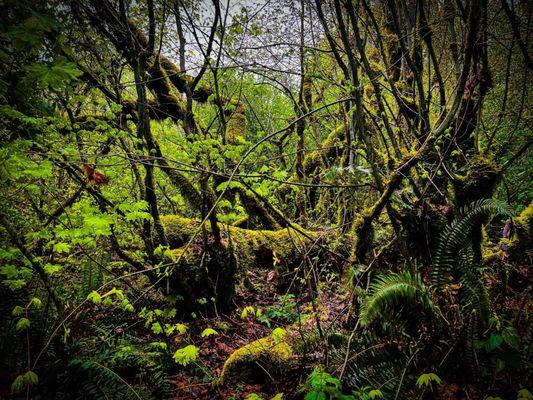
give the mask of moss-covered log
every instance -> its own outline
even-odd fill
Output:
[[[278,230],[250,230],[220,223],[221,228],[222,242],[235,256],[239,272],[248,270],[254,267],[271,268],[275,267],[284,270],[293,270],[301,261],[303,256],[309,249],[313,242],[319,238],[319,234],[315,232],[309,232],[297,226],[297,230],[290,227]],[[190,248],[195,248],[203,239],[199,221],[193,220],[175,215],[168,215],[161,218],[169,244],[175,254],[180,254],[184,245],[200,230],[200,233]],[[210,236],[209,225],[205,225],[206,233]]]
[[[278,376],[287,371],[290,367],[293,356],[293,349],[284,332],[279,335],[272,335],[254,341],[234,351],[225,362],[220,378],[219,383],[224,384],[229,384],[237,382],[265,381],[274,376]]]
[[[175,215],[168,215],[161,218],[171,250],[171,254],[174,264],[166,272],[168,276],[168,288],[171,293],[183,299],[183,309],[192,310],[199,307],[195,300],[215,298],[218,310],[230,308],[235,288],[246,276],[246,272],[254,268],[272,269],[276,271],[278,288],[284,287],[298,271],[304,271],[300,267],[310,258],[317,256],[325,259],[328,253],[315,244],[322,237],[319,233],[290,228],[275,230],[250,230],[220,223],[221,233],[221,245],[216,247],[208,223],[201,227],[200,222]]]

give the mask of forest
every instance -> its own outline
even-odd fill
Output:
[[[532,2],[528,0],[0,0],[0,400],[169,400],[173,399],[282,400],[533,400],[532,308],[533,210]]]

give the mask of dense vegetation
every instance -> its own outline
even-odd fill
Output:
[[[532,399],[531,274],[533,227],[531,61],[529,37],[533,3],[525,0],[228,0],[3,0],[0,21],[0,399]]]

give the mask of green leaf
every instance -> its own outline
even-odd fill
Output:
[[[27,371],[24,375],[24,380],[27,385],[30,386],[37,384],[39,380],[37,374],[30,370],[31,371]]]
[[[58,272],[62,269],[61,265],[47,263],[47,264],[44,265],[44,269],[47,274],[51,275]]]
[[[110,226],[114,221],[112,216],[108,214],[101,214],[97,215],[93,215],[85,216],[84,221],[86,229],[91,233],[97,236],[108,236],[111,234],[111,230]]]
[[[22,318],[20,318],[16,324],[16,330],[24,330],[30,327],[30,320],[24,317]]]
[[[487,351],[491,351],[500,347],[501,343],[503,342],[503,338],[501,335],[495,334],[491,334],[491,335],[487,341],[486,340],[485,346]]]
[[[87,300],[89,300],[93,302],[95,304],[100,304],[101,302],[102,297],[100,295],[97,291],[93,291],[87,296]]]
[[[24,310],[24,308],[20,306],[15,306],[13,310],[12,311],[12,315],[15,316],[19,316],[23,314]]]
[[[20,391],[25,387],[25,383],[24,376],[22,375],[20,375],[16,377],[11,386],[11,391],[15,393]]]
[[[434,373],[429,373],[427,374],[423,374],[417,379],[416,383],[417,387],[421,388],[424,387],[431,387],[433,383],[436,383],[437,385],[441,384],[442,381],[440,377]]]
[[[54,90],[60,90],[66,87],[67,84],[76,79],[83,73],[75,67],[77,66],[63,57],[58,57],[53,63],[49,65],[42,63],[38,63],[25,67],[28,74],[25,79],[30,83],[35,83],[44,87],[49,87]]]
[[[184,334],[187,330],[187,329],[186,325],[178,323],[178,324],[175,325],[175,329],[181,334]]]
[[[255,311],[253,307],[251,306],[248,306],[244,307],[241,313],[241,314],[240,318],[243,319],[247,318],[249,313],[255,315]]]
[[[157,334],[161,334],[163,331],[163,329],[160,323],[158,322],[156,322],[152,324],[151,329],[153,333]]]
[[[39,308],[42,306],[42,303],[40,299],[35,297],[33,297],[30,301],[29,306],[33,306],[38,309]]]
[[[167,346],[168,345],[164,342],[153,342],[149,344],[149,347],[164,350],[166,350]]]
[[[262,400],[262,397],[258,395],[255,393],[251,393],[247,395],[246,395],[244,399],[247,400]]]
[[[509,326],[502,331],[502,337],[505,342],[506,343],[511,347],[518,350],[520,342],[520,338],[518,333],[514,327],[510,326]]]
[[[189,345],[185,347],[180,349],[179,349],[174,353],[173,358],[175,362],[183,366],[187,366],[192,362],[196,361],[199,353],[199,349],[193,345]]]
[[[219,335],[217,334],[219,333],[215,330],[211,328],[207,328],[203,330],[203,332],[199,335],[204,338],[206,337]]]
[[[53,248],[54,252],[59,253],[66,253],[70,251],[70,245],[66,243],[62,242],[58,243],[56,243]]]

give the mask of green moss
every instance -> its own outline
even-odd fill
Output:
[[[310,176],[318,167],[327,165],[327,161],[331,161],[336,158],[338,151],[338,147],[342,142],[346,126],[343,124],[333,130],[323,142],[321,148],[310,153],[304,158],[303,165],[305,175]]]
[[[246,118],[243,112],[234,112],[227,123],[226,130],[226,139],[227,143],[237,143],[246,138]]]
[[[169,245],[172,250],[183,246],[193,235],[198,230],[200,223],[197,221],[193,220],[176,215],[166,215],[161,217],[161,223],[163,224]]]
[[[287,341],[283,340],[276,340],[271,335],[252,342],[234,351],[229,357],[224,364],[220,379],[220,383],[225,384],[240,381],[246,381],[252,378],[257,380],[260,376],[265,376],[265,370],[271,375],[277,375],[288,369],[293,355],[293,349]]]
[[[491,157],[480,155],[476,155],[471,159],[467,169],[463,175],[457,175],[454,177],[453,186],[455,193],[456,202],[460,206],[468,204],[475,200],[492,197],[496,185],[498,180],[500,170],[495,161]]]
[[[286,228],[278,230],[255,230],[245,229],[230,225],[220,224],[222,238],[225,245],[231,248],[237,262],[238,268],[237,273],[256,267],[270,268],[276,267],[286,271],[292,269],[296,263],[299,263],[301,251],[312,241],[293,228]],[[160,217],[171,248],[181,247],[188,242],[193,235],[199,228],[200,222],[175,215],[168,215]],[[314,240],[318,237],[318,233],[306,231],[297,225],[296,227]],[[209,234],[211,228],[206,223],[205,228]]]
[[[514,233],[510,243],[509,250],[513,255],[518,256],[522,255],[533,248],[533,201],[513,222]]]

